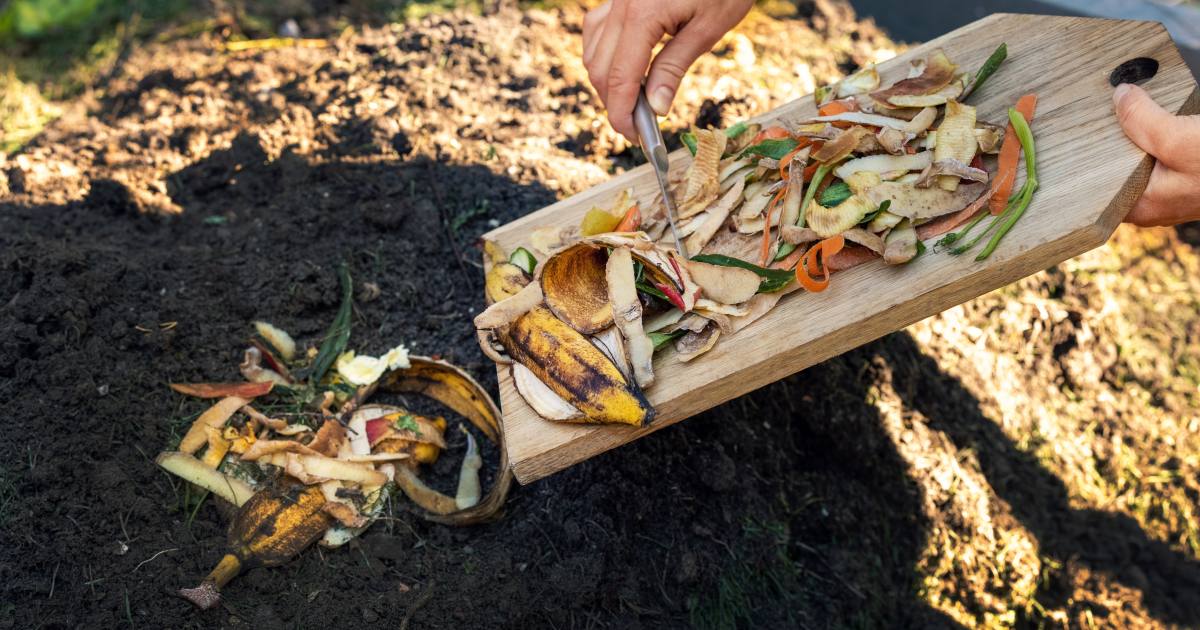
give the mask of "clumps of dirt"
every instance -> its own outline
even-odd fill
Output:
[[[996,423],[957,420],[936,403],[941,386],[935,382],[894,385],[889,377],[880,383],[882,400],[897,400],[897,387],[906,387],[923,403],[908,411],[903,430],[894,430],[899,450],[924,482],[927,516],[935,523],[922,562],[928,596],[953,617],[969,625],[1003,620],[1010,610],[1022,618],[1081,624],[1092,614],[1115,626],[1141,625],[1149,618],[1194,622],[1200,584],[1200,523],[1194,510],[1200,490],[1200,378],[1195,359],[1200,354],[1199,256],[1171,231],[1122,228],[1108,245],[914,326],[912,336],[943,372],[954,375],[980,404],[970,414]]]
[[[349,261],[357,285],[378,287],[355,306],[353,344],[370,355],[405,341],[418,354],[443,354],[494,388],[494,367],[477,351],[470,319],[482,305],[482,275],[472,245],[482,232],[605,179],[636,160],[627,143],[607,128],[578,58],[580,10],[433,15],[416,23],[326,30],[330,45],[227,54],[211,33],[134,48],[111,82],[75,104],[24,152],[0,162],[0,350],[0,385],[8,417],[0,445],[0,576],[0,626],[325,626],[358,622],[440,628],[470,626],[755,627],[1200,624],[1197,500],[1200,262],[1192,248],[1167,232],[1121,232],[1113,244],[513,493],[504,522],[458,531],[422,522],[401,502],[360,540],[338,553],[308,553],[282,568],[250,570],[226,592],[224,608],[199,614],[165,591],[193,583],[219,559],[226,521],[210,501],[199,504],[143,456],[169,443],[202,407],[170,394],[166,382],[233,379],[248,321],[267,318],[304,340],[319,339],[338,307],[336,263]],[[795,2],[796,18],[753,15],[688,77],[669,125],[722,124],[775,107],[863,63],[893,55],[895,46],[840,2]]]
[[[326,48],[282,48],[226,54],[216,34],[135,49],[112,82],[77,105],[20,156],[0,163],[15,199],[25,203],[63,203],[84,198],[93,181],[104,178],[124,184],[144,212],[176,214],[183,204],[171,191],[171,176],[230,147],[236,137],[256,137],[268,162],[290,152],[313,162],[331,159],[394,160],[423,155],[438,161],[477,163],[522,183],[537,183],[559,194],[575,193],[607,179],[613,169],[634,164],[641,156],[605,123],[602,105],[589,87],[579,54],[582,12],[575,8],[550,11],[504,11],[486,16],[461,13],[431,16],[415,24],[388,24],[337,33]],[[821,1],[822,10],[808,13],[813,27],[756,13],[699,62],[684,84],[667,127],[684,130],[698,119],[704,124],[725,125],[811,92],[816,85],[837,79],[843,71],[895,55],[895,48],[872,24],[856,22],[844,6]],[[735,77],[766,75],[769,81],[749,82]]]

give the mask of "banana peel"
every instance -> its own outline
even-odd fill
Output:
[[[586,335],[596,333],[609,327],[613,322],[612,308],[608,296],[608,287],[605,273],[607,257],[604,249],[581,243],[560,251],[545,261],[539,278],[546,305],[555,316],[577,331]]]
[[[380,389],[387,392],[420,394],[435,400],[463,416],[497,446],[499,454],[498,472],[488,493],[476,505],[460,510],[452,497],[449,502],[437,501],[438,511],[426,508],[424,519],[448,525],[465,526],[492,521],[499,517],[514,478],[509,466],[500,423],[501,411],[479,383],[463,370],[447,362],[421,356],[410,355],[410,367],[389,372],[381,380]],[[405,482],[411,470],[404,466],[397,466],[395,481],[411,499],[413,485]]]
[[[344,522],[359,523],[354,514],[343,514],[341,527],[332,506],[320,484],[303,484],[284,474],[280,483],[254,492],[245,482],[218,473],[188,453],[160,454],[158,461],[165,469],[210,489],[241,506],[235,514],[227,534],[227,552],[198,587],[179,590],[179,595],[203,610],[220,602],[220,589],[244,569],[281,565],[327,534],[334,533],[341,544],[366,528],[345,528]],[[500,410],[479,383],[462,370],[446,362],[416,355],[409,357],[410,367],[388,371],[377,385],[386,392],[420,394],[433,399],[461,414],[499,446],[499,468],[490,491],[479,501],[479,470],[483,464],[478,448],[470,445],[463,462],[458,497],[447,497],[421,483],[413,467],[395,466],[395,483],[425,510],[425,519],[449,525],[466,526],[498,519],[512,484],[500,423]],[[393,439],[399,448],[410,449],[410,458],[419,461],[433,461],[444,444],[439,433],[445,430],[445,419],[432,420],[439,440]],[[214,422],[200,423],[196,430],[207,438],[217,433],[225,444],[233,441],[222,431],[215,431]],[[290,450],[313,451],[299,442],[280,442]],[[302,457],[308,455],[279,452],[271,456]],[[271,445],[256,441],[259,451],[270,450]],[[357,480],[364,490],[380,486]],[[366,457],[382,456],[389,449],[380,449]],[[390,462],[380,467],[392,474]],[[222,494],[227,485],[234,491]],[[232,400],[223,407],[234,407]],[[360,510],[357,517],[368,516]]]
[[[537,307],[519,318],[500,334],[500,339],[509,355],[526,367],[553,391],[565,400],[569,401],[582,412],[581,422],[622,424],[641,427],[653,418],[655,411],[638,386],[628,380],[611,360],[582,334],[559,319],[547,307]]]
[[[228,531],[226,554],[198,587],[179,591],[180,596],[202,609],[213,608],[220,600],[220,588],[245,569],[280,565],[298,554],[320,538],[333,523],[333,518],[323,511],[326,500],[319,486],[305,486],[297,484],[279,488],[268,488],[255,493],[237,512]]]
[[[485,280],[485,293],[489,304],[501,301],[518,293],[530,282],[530,277],[519,267],[511,262],[506,262],[495,263],[487,273]]]

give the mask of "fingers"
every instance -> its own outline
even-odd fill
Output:
[[[721,33],[700,28],[699,25],[690,25],[676,37],[668,42],[653,60],[646,83],[647,95],[650,105],[660,115],[666,115],[683,78],[697,58],[710,50],[721,37]]]
[[[593,56],[596,46],[600,40],[599,35],[612,8],[612,0],[608,0],[587,13],[583,22],[583,60],[585,67]]]
[[[661,29],[645,22],[624,30],[619,54],[614,59],[608,72],[606,104],[610,122],[615,130],[637,143],[636,129],[633,122],[633,113],[653,49],[664,34]]]
[[[1155,157],[1162,163],[1173,168],[1188,170],[1200,169],[1200,153],[1191,148],[1200,140],[1200,120],[1195,117],[1178,117],[1163,109],[1140,87],[1130,84],[1121,84],[1114,92],[1114,105],[1118,119],[1127,136],[1142,149]]]
[[[592,53],[584,62],[590,79],[601,99],[607,103],[609,69],[623,38],[624,22],[624,15],[628,2],[614,2],[595,36]]]
[[[1200,192],[1195,183],[1195,176],[1174,170],[1160,162],[1155,166],[1146,189],[1136,205],[1126,217],[1125,221],[1142,227],[1169,226],[1189,221],[1200,219]]]

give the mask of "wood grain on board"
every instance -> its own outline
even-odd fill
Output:
[[[509,461],[517,479],[526,484],[676,422],[1103,244],[1145,188],[1154,161],[1124,137],[1113,112],[1109,74],[1116,65],[1135,57],[1152,57],[1161,64],[1157,75],[1142,85],[1161,104],[1174,113],[1200,113],[1200,92],[1165,29],[1158,23],[1067,17],[997,14],[963,27],[879,65],[883,86],[905,77],[910,60],[922,58],[940,46],[962,70],[973,72],[1002,41],[1008,44],[1009,59],[971,99],[983,121],[1006,123],[1006,111],[1021,95],[1033,92],[1040,96],[1034,125],[1041,186],[1027,212],[986,262],[932,251],[908,265],[892,268],[878,261],[836,274],[829,290],[819,294],[796,293],[785,297],[773,311],[737,334],[722,338],[713,350],[688,364],[679,363],[672,350],[661,351],[655,359],[656,383],[645,393],[658,410],[655,420],[645,428],[559,424],[539,418],[515,390],[507,366],[499,366],[500,395]],[[548,225],[577,225],[588,208],[609,205],[620,190],[632,187],[641,204],[653,204],[658,189],[652,172],[644,166],[485,234],[508,251],[525,243],[531,230]],[[757,118],[761,121],[794,121],[816,113],[811,97],[804,97]],[[672,154],[672,170],[686,169],[691,157],[683,150]]]

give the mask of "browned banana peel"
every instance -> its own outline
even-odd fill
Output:
[[[640,427],[653,418],[654,410],[637,385],[626,378],[612,361],[583,335],[557,318],[546,307],[538,307],[517,319],[500,337],[510,356],[527,368],[553,391],[582,412],[581,422],[624,424]]]
[[[546,305],[555,316],[579,332],[585,334],[593,334],[609,327],[613,322],[612,308],[608,298],[608,288],[605,274],[607,255],[603,249],[584,243],[580,243],[560,251],[547,259],[539,270],[541,286]]]
[[[487,522],[498,518],[512,484],[513,477],[509,467],[500,420],[500,410],[480,384],[464,371],[450,363],[426,357],[410,356],[410,367],[389,372],[381,379],[380,390],[391,392],[421,394],[439,402],[465,417],[489,439],[496,444],[499,455],[498,471],[493,485],[482,499],[475,506],[458,509],[454,498],[447,497],[454,508],[445,512],[426,509],[425,519],[449,525],[464,526]],[[398,466],[395,481],[413,499],[404,483],[406,467]]]
[[[500,301],[517,294],[530,282],[530,278],[523,269],[512,263],[506,261],[494,264],[487,273],[485,281],[485,292],[489,304]]]
[[[322,510],[326,500],[319,486],[292,485],[287,487],[262,489],[253,495],[236,513],[227,534],[228,553],[197,588],[179,590],[179,595],[203,610],[210,608],[220,602],[219,589],[245,569],[280,565],[301,552],[323,535],[334,521]]]
[[[204,610],[220,602],[220,588],[246,568],[277,566],[297,555],[328,532],[337,521],[350,528],[345,540],[364,529],[371,519],[347,504],[332,504],[327,495],[336,496],[339,474],[359,471],[346,477],[365,487],[382,485],[386,480],[383,473],[348,460],[331,458],[319,453],[319,441],[307,446],[290,440],[260,440],[242,455],[244,460],[270,460],[292,474],[303,473],[288,466],[289,462],[302,460],[320,468],[312,481],[322,478],[331,481],[310,485],[297,484],[293,480],[286,486],[264,488],[249,496],[250,488],[215,471],[197,482],[214,489],[223,479],[229,479],[234,490],[226,494],[240,506],[228,528],[228,552],[198,587],[179,590],[179,595]],[[395,465],[395,483],[426,511],[425,518],[440,523],[465,527],[497,518],[512,484],[500,422],[500,411],[485,390],[463,370],[443,361],[421,356],[409,356],[410,367],[388,371],[379,381],[377,390],[426,395],[464,416],[498,446],[500,461],[495,483],[480,501],[479,474],[483,462],[472,438],[463,460],[458,497],[446,497],[422,484],[412,467]],[[438,419],[436,430],[428,433],[418,421],[418,431],[409,436],[420,446],[435,449],[444,444],[441,434],[445,422]],[[186,452],[162,455],[159,460],[166,468],[186,471],[199,467],[200,462]],[[227,417],[226,410],[246,401],[229,399],[212,412],[212,418]],[[387,460],[386,454],[376,453],[359,456],[370,462]],[[326,433],[345,430],[335,422]],[[388,408],[381,408],[376,415],[387,416]],[[422,460],[421,453],[414,451],[413,459]],[[190,480],[196,476],[176,472]],[[361,439],[368,439],[364,425]],[[379,441],[395,440],[384,435]],[[209,426],[209,418],[201,426]]]

